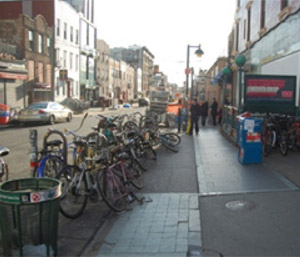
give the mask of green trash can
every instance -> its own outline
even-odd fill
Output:
[[[50,178],[26,178],[22,179],[8,181],[0,185],[0,226],[2,237],[2,243],[3,252],[0,256],[57,256],[57,239],[58,227],[59,205],[59,201],[61,194],[61,181]]]

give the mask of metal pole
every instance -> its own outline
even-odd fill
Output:
[[[191,68],[191,101],[193,99],[194,95],[194,78],[193,80],[194,74],[194,68]]]
[[[239,71],[239,98],[238,109],[238,113],[241,113],[241,105],[242,89],[242,69],[240,66]]]
[[[188,99],[188,95],[189,87],[188,89],[189,85],[189,53],[190,45],[188,45],[187,48],[187,61],[186,66],[187,64],[186,69],[186,96]]]
[[[6,84],[7,80],[5,78],[4,81],[4,104],[7,105],[7,85]]]

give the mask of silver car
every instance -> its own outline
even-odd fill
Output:
[[[73,113],[70,109],[65,107],[58,103],[54,102],[37,102],[20,111],[18,117],[19,123],[21,124],[27,122],[44,122],[48,123],[53,124],[58,121],[65,121],[70,122],[72,119]]]

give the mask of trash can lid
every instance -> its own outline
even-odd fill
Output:
[[[12,204],[37,204],[43,202],[54,200],[61,196],[61,183],[59,180],[51,178],[24,178],[20,179],[12,180],[5,182],[0,185],[0,202]]]

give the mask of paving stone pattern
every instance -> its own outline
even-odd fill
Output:
[[[188,249],[200,249],[201,245],[200,236],[200,216],[198,200],[198,194],[180,193],[161,193],[156,194],[144,194],[143,196],[152,199],[152,202],[147,202],[142,205],[137,204],[129,211],[122,213],[105,239],[105,241],[100,250],[98,256],[176,256],[187,256]]]

